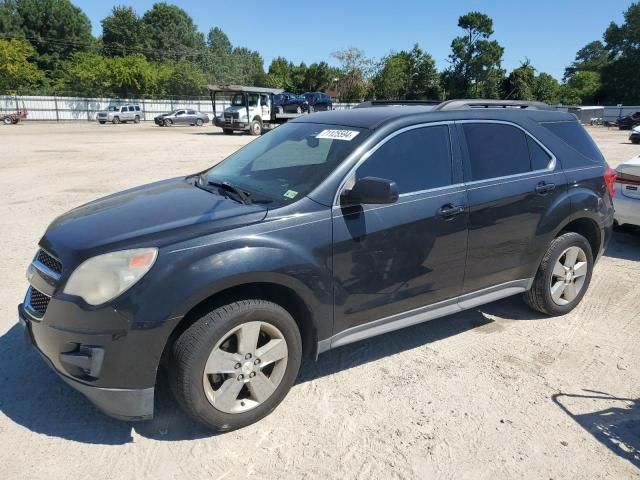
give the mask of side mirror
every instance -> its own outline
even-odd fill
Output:
[[[394,181],[375,177],[366,177],[357,181],[352,189],[342,194],[342,203],[346,205],[375,204],[388,204],[395,203],[399,197],[398,187]]]

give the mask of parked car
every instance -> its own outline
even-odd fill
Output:
[[[309,107],[308,108],[309,112],[319,111],[323,111],[332,110],[333,104],[331,97],[321,92],[307,92],[302,95],[306,100]]]
[[[630,141],[635,144],[640,144],[640,124],[639,126],[633,127],[629,138]]]
[[[636,126],[640,125],[640,111],[626,116],[617,120],[616,124],[620,130],[627,130],[631,129]]]
[[[142,118],[142,111],[140,106],[136,104],[127,104],[116,106],[118,105],[109,106],[106,110],[98,112],[96,117],[98,122],[101,124],[105,124],[107,122],[111,122],[115,124],[124,123],[131,121],[138,124]]]
[[[154,118],[155,123],[160,126],[184,125],[199,126],[209,122],[209,118],[207,114],[202,113],[192,109],[178,109],[168,113],[159,115]]]
[[[309,110],[309,104],[304,96],[285,92],[274,96],[273,103],[276,113],[296,113],[300,114]]]
[[[616,168],[617,174],[615,185],[616,187],[616,196],[614,197],[615,213],[615,220],[617,224],[622,225],[626,224],[640,226],[640,155],[639,155],[621,164]]]
[[[313,359],[327,350],[520,293],[531,308],[546,315],[564,315],[576,307],[588,290],[593,268],[610,238],[614,214],[612,200],[615,175],[590,137],[572,114],[536,108],[504,108],[500,101],[445,102],[434,109],[388,107],[326,112],[297,118],[260,137],[206,171],[141,186],[88,203],[56,218],[46,231],[26,275],[30,285],[18,312],[26,337],[67,384],[80,391],[106,413],[121,419],[138,420],[152,418],[158,368],[166,369],[176,399],[189,416],[215,430],[230,430],[254,423],[275,409],[294,383],[303,356]]]

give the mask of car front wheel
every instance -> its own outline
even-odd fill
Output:
[[[572,232],[568,232],[552,240],[537,271],[531,290],[524,294],[524,300],[531,308],[545,314],[554,316],[567,314],[576,307],[586,293],[591,279],[594,261],[591,245],[582,235]]]
[[[170,384],[178,403],[195,420],[216,431],[229,431],[254,423],[272,412],[284,398],[293,384],[298,373],[302,352],[300,332],[294,320],[288,312],[277,304],[262,300],[243,300],[217,308],[195,322],[173,344],[169,368]]]
[[[201,127],[203,124],[203,120],[201,119],[197,119],[196,121],[196,125],[199,127]]]

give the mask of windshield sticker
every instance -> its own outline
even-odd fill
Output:
[[[288,190],[282,195],[285,197],[290,199],[294,199],[298,194],[298,192],[293,190]]]
[[[324,130],[317,135],[316,134],[316,138],[321,139],[329,139],[349,141],[356,137],[359,133],[358,131],[332,129],[328,129]]]

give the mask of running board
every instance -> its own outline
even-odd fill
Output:
[[[327,339],[318,342],[317,350],[318,354],[322,353],[328,350],[382,334],[466,310],[504,298],[530,290],[534,278],[508,282],[440,302],[383,318],[347,329]]]

